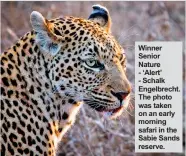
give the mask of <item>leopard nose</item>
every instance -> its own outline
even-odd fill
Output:
[[[129,93],[130,92],[117,92],[115,96],[121,101],[125,99]]]
[[[117,97],[120,102],[121,102],[127,97],[130,92],[118,92],[114,93],[112,90],[111,93],[116,97]]]

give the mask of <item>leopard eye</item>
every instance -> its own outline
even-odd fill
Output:
[[[84,62],[86,67],[90,68],[88,69],[99,70],[103,70],[104,69],[104,65],[97,60],[91,59],[86,60]]]
[[[97,60],[89,60],[85,61],[86,65],[90,67],[95,67],[97,62],[95,61]]]

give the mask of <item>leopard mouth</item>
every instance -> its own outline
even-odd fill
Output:
[[[105,107],[101,107],[101,106],[97,108],[96,109],[95,107],[96,111],[101,112],[105,112],[116,113],[122,109],[123,107],[123,105],[118,106],[120,107],[110,109]]]
[[[110,119],[114,119],[120,116],[121,116],[122,112],[123,114],[124,108],[125,110],[128,106],[129,102],[129,98],[126,98],[126,99],[122,101],[120,106],[116,108],[110,109],[108,109],[102,110],[101,115],[102,113],[103,117],[110,118]]]
[[[113,109],[107,109],[102,112],[109,112],[113,114],[119,112],[123,107],[121,105],[120,107]]]
[[[115,108],[109,108],[105,106],[99,106],[98,104],[97,108],[94,104],[94,106],[90,105],[90,107],[91,107],[97,111],[101,113],[105,112],[109,112],[113,114],[113,113],[117,113],[119,111],[124,107],[121,105],[119,107]]]
[[[117,106],[114,104],[113,105],[111,108],[111,104],[109,107],[105,102],[104,100],[104,104],[102,103],[101,105],[100,102],[88,99],[84,99],[85,104],[86,103],[92,108],[105,116],[106,116],[110,118],[116,118],[116,117],[121,115],[124,109],[127,108],[129,101],[129,95],[127,96],[122,99],[123,98],[117,99],[119,100]],[[114,92],[113,94],[115,95]]]

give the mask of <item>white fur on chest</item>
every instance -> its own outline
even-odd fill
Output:
[[[54,140],[55,147],[57,147],[57,145],[62,139],[62,138],[64,135],[68,130],[74,123],[76,118],[76,116],[78,113],[83,104],[83,102],[79,102],[76,104],[68,104],[63,107],[63,111],[67,113],[69,115],[67,120],[63,120],[59,123],[59,127],[63,128],[62,129],[61,133],[57,136],[55,134],[54,138],[55,142]]]

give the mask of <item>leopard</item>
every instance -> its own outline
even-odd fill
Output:
[[[92,6],[92,10],[88,18],[80,18],[72,16],[62,16],[52,19],[47,19],[39,11],[33,11],[30,15],[30,21],[32,29],[15,42],[15,44],[1,54],[1,141],[1,155],[35,155],[54,156],[59,142],[75,122],[76,116],[82,107],[86,105],[89,109],[99,112],[110,119],[116,119],[121,115],[129,103],[131,91],[131,85],[127,77],[126,68],[127,61],[125,51],[112,34],[111,29],[112,22],[110,14],[107,8],[101,5],[97,4]]]

